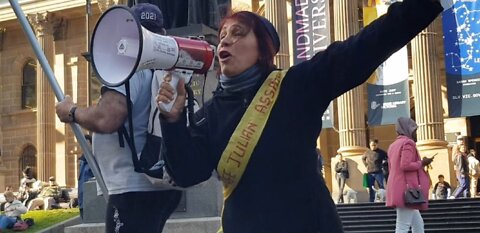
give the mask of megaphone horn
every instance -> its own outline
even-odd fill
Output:
[[[191,70],[195,73],[205,74],[213,64],[214,54],[213,48],[205,41],[160,35],[153,33],[141,26],[140,22],[135,16],[134,12],[129,8],[125,6],[118,5],[110,8],[101,16],[93,31],[90,51],[92,55],[91,58],[93,67],[100,81],[107,86],[117,86],[121,85],[131,77],[136,71],[144,69],[165,69],[167,70],[177,68]]]

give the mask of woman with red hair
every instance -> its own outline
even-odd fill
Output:
[[[366,27],[356,35],[342,42],[334,42],[324,51],[319,52],[311,59],[283,71],[276,71],[272,61],[279,49],[280,41],[275,28],[267,19],[250,12],[241,11],[225,18],[221,24],[219,32],[218,56],[220,67],[219,86],[212,97],[196,114],[198,127],[188,127],[184,110],[185,96],[184,84],[181,80],[176,88],[178,95],[170,112],[163,111],[161,122],[167,166],[174,181],[181,186],[191,186],[207,180],[215,170],[223,181],[225,199],[221,225],[225,233],[334,233],[343,232],[342,225],[329,192],[317,169],[316,143],[322,127],[322,115],[332,100],[366,81],[374,70],[393,53],[405,45],[436,18],[442,10],[442,6],[438,0],[406,0],[391,5],[388,13]],[[174,88],[168,82],[163,82],[156,100],[161,104],[173,102]]]

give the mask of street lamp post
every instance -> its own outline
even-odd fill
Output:
[[[88,53],[90,45],[90,17],[92,13],[91,2],[91,0],[86,0],[86,13],[85,17],[86,37],[86,49],[87,53]],[[86,69],[87,79],[87,106],[90,106],[92,102],[91,91],[91,66],[89,61],[87,61]]]

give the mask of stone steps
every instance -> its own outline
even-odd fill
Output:
[[[436,200],[430,201],[428,210],[422,211],[422,215],[425,225],[425,232],[437,232],[480,233],[480,198],[464,198],[466,199],[446,200]],[[341,204],[337,205],[337,209],[343,224],[346,233],[385,233],[394,232],[395,228],[396,214],[394,209],[385,207],[385,203],[358,203],[356,204]]]

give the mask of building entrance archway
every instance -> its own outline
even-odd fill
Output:
[[[37,178],[37,161],[36,154],[37,156],[37,151],[35,147],[31,145],[25,147],[22,152],[19,159],[19,175],[20,179],[23,175],[22,174],[23,169],[28,166],[32,168],[33,173],[33,177]]]

